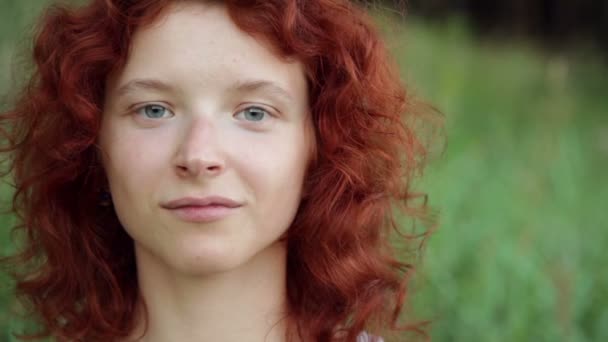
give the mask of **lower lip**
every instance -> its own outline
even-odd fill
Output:
[[[210,222],[219,220],[226,217],[234,212],[239,207],[233,208],[222,206],[186,206],[188,207],[183,207],[172,209],[171,210],[177,217],[185,221],[192,222]]]

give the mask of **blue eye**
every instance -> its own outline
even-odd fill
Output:
[[[142,107],[138,109],[137,110],[136,112],[144,115],[148,118],[152,118],[156,119],[161,118],[167,113],[170,113],[168,109],[165,107],[161,105],[155,104],[150,104]]]
[[[249,121],[258,122],[263,120],[266,115],[268,115],[267,111],[259,107],[249,107],[236,114],[238,115],[242,113],[245,119]]]

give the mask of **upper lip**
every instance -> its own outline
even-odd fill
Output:
[[[167,202],[162,205],[165,208],[170,209],[174,209],[182,207],[191,206],[208,206],[212,205],[221,206],[225,206],[231,208],[235,208],[241,206],[242,204],[228,198],[223,197],[219,196],[208,196],[206,197],[185,197],[174,200]]]

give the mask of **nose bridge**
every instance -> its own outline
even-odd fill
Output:
[[[177,167],[190,173],[211,172],[217,172],[223,169],[223,162],[219,145],[217,127],[208,115],[200,115],[189,121],[184,129],[184,133],[180,139],[177,154]]]
[[[209,146],[213,139],[215,128],[212,121],[208,117],[200,115],[196,117],[189,121],[185,129],[185,133],[182,141],[182,145],[188,149],[194,149],[194,150]]]

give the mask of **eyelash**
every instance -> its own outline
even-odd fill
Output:
[[[152,107],[161,107],[172,114],[173,114],[170,109],[165,106],[160,104],[145,104],[134,109],[134,113],[135,113],[147,119],[159,119],[157,118],[153,118],[147,117],[146,118],[145,113],[141,112],[143,111],[147,108]]]
[[[175,115],[167,106],[160,104],[145,104],[134,109],[135,113],[147,119],[153,120],[156,119],[161,119],[163,118],[154,118],[146,117],[142,111],[150,107],[162,107],[166,111],[174,115]],[[243,113],[247,110],[255,109],[260,111],[265,114],[264,119],[266,116],[273,117],[273,115],[267,110],[260,106],[251,105],[237,112],[235,116],[239,114]],[[251,122],[259,122],[257,121],[248,121]],[[266,120],[262,119],[260,122]],[[249,120],[244,120],[247,121]]]

